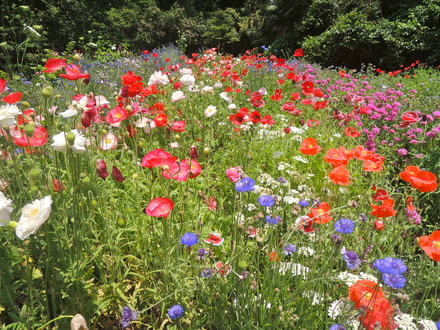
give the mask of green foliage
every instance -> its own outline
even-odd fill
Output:
[[[209,15],[206,21],[206,30],[202,36],[205,39],[206,45],[214,45],[222,51],[226,50],[229,53],[240,40],[239,25],[240,17],[234,8],[228,8],[224,10],[218,10]],[[224,48],[227,44],[230,47]]]

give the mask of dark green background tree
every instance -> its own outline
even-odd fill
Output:
[[[417,59],[435,65],[440,64],[440,0],[313,0],[309,1],[293,0],[141,0],[96,0],[4,0],[0,15],[0,31],[1,71],[30,73],[51,52],[70,52],[74,49],[90,54],[98,50],[104,51],[112,47],[127,49],[134,53],[172,43],[178,46],[182,52],[191,53],[204,48],[219,47],[220,52],[238,54],[253,48],[261,51],[264,44],[271,52],[281,56],[291,56],[295,49],[303,48],[308,59],[326,65],[356,67],[370,63],[385,69],[394,69],[401,64],[407,65]]]

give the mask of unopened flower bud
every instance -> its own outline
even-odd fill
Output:
[[[17,227],[18,223],[15,221],[9,221],[8,224],[9,227],[13,229],[15,229]]]
[[[90,181],[90,177],[87,176],[82,179],[82,184],[86,186],[87,186],[89,185],[91,180]]]
[[[29,108],[30,106],[30,105],[27,101],[23,101],[22,103],[21,101],[21,105],[25,108]]]
[[[196,146],[194,145],[192,145],[190,149],[190,158],[193,159],[197,159],[199,157],[199,153]]]
[[[88,330],[88,327],[85,318],[80,314],[76,314],[72,319],[70,324],[71,328],[71,330]]]
[[[35,129],[34,125],[28,124],[24,126],[24,131],[25,133],[29,138],[33,136],[35,131]]]
[[[46,86],[48,87],[44,87],[42,91],[42,96],[47,99],[51,97],[53,94],[53,87],[51,86]]]
[[[131,105],[127,105],[125,108],[126,111],[130,113],[134,110],[133,109]]]
[[[40,170],[35,168],[35,169],[30,170],[29,175],[29,176],[33,181],[34,179],[34,181],[39,179],[41,175],[41,171]]]
[[[68,132],[66,135],[66,139],[69,144],[69,145],[73,145],[75,140],[76,136],[73,132]]]
[[[206,147],[206,149],[205,147],[203,151],[205,155],[208,155],[210,152],[210,148]]]
[[[79,62],[81,60],[81,56],[77,53],[73,56],[73,60],[76,62]]]

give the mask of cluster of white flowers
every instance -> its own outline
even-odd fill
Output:
[[[292,159],[303,163],[307,163],[305,164],[309,163],[309,160],[304,157],[300,155],[296,155],[298,156],[293,156]]]
[[[310,272],[310,268],[309,268],[298,263],[288,262],[280,262],[279,265],[279,272],[283,275],[284,275],[289,271],[291,272],[293,276],[303,276],[303,280],[307,278],[307,274]]]
[[[335,320],[338,316],[344,316],[354,309],[354,307],[352,303],[341,301],[343,300],[334,300],[330,305],[328,309],[328,313],[329,317]]]
[[[155,85],[166,85],[170,83],[168,76],[160,71],[155,71],[152,76],[150,76],[148,84],[148,86]]]
[[[182,100],[186,98],[185,94],[181,91],[176,91],[174,92],[173,92],[171,96],[171,100],[172,102],[176,102],[180,100]]]
[[[195,77],[191,74],[185,74],[180,78],[180,82],[184,85],[189,86],[191,86],[195,84]]]
[[[299,247],[297,251],[298,253],[308,257],[313,256],[315,254],[315,250],[313,248],[309,247]]]
[[[394,317],[395,322],[398,324],[399,328],[399,329],[408,330],[417,330],[418,328],[415,322],[415,320],[411,315],[403,313],[399,314]]]
[[[307,290],[302,293],[302,296],[306,298],[312,299],[312,305],[317,305],[321,303],[324,299],[324,296],[323,296],[317,292],[311,290]]]

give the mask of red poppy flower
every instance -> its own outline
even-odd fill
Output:
[[[342,166],[346,166],[348,164],[348,160],[346,155],[347,154],[342,151],[339,149],[333,148],[328,150],[326,155],[323,157],[324,161],[329,163],[334,167]]]
[[[392,199],[388,199],[383,201],[382,200],[382,205],[376,206],[378,205],[371,204],[373,210],[370,215],[376,216],[378,218],[384,218],[394,216],[397,212],[397,211],[393,209],[394,203],[395,201]]]
[[[123,108],[119,106],[116,106],[115,108],[109,111],[105,118],[105,121],[113,126],[119,126],[119,123],[123,120],[128,118],[128,112]]]
[[[241,125],[244,121],[245,123],[245,115],[243,113],[239,112],[235,113],[237,114],[231,115],[229,116],[229,120],[235,125]]]
[[[425,252],[428,256],[428,257],[437,262],[440,261],[440,230],[436,231],[434,231],[431,235],[423,236],[418,238],[418,243],[419,241],[420,246]]]
[[[415,166],[407,166],[404,170],[404,171],[399,174],[400,178],[404,181],[406,182],[410,182],[412,177],[416,176],[418,172],[419,173],[421,171],[419,167]]]
[[[355,305],[356,309],[364,308],[368,311],[370,310],[374,310],[376,305],[378,305],[382,300],[386,299],[384,293],[382,289],[376,282],[370,280],[364,279],[359,280],[349,288],[349,298]]]
[[[317,141],[313,138],[307,138],[302,141],[302,145],[299,149],[300,152],[305,155],[315,155],[319,153],[319,151],[322,149],[319,145],[318,147]]]
[[[31,109],[26,109],[28,110],[24,110],[22,114],[18,116],[17,121],[18,125],[23,125],[27,124],[31,121],[33,121],[33,117],[37,114],[36,113],[35,111]]]
[[[428,171],[419,171],[416,176],[411,177],[410,182],[410,183],[412,187],[417,189],[421,192],[427,192],[434,191],[438,188],[437,178],[434,174]]]
[[[293,55],[293,56],[297,57],[301,57],[305,54],[304,53],[302,49],[296,49]]]
[[[22,97],[22,93],[21,92],[18,92],[10,94],[6,96],[1,100],[7,103],[12,104],[20,101]]]
[[[261,116],[259,112],[257,111],[252,111],[249,116],[250,121],[255,124],[261,121]]]
[[[122,85],[126,86],[130,86],[138,82],[142,81],[142,78],[136,75],[131,71],[128,71],[127,74],[121,76],[122,81]]]
[[[221,276],[225,276],[229,274],[231,270],[229,264],[224,264],[220,261],[215,264],[215,268],[217,271]]]
[[[279,254],[273,251],[272,250],[269,254],[269,261],[278,261],[279,259]]]
[[[349,126],[344,129],[344,131],[345,135],[349,137],[359,137],[361,134],[362,133],[355,128],[356,127]]]
[[[174,163],[167,165],[162,166],[162,170],[163,170],[162,174],[165,178],[170,179],[174,179],[178,181],[187,181],[189,176],[189,172],[190,168],[188,164],[183,162],[179,162],[181,163]]]
[[[404,171],[399,174],[402,180],[410,183],[412,187],[417,189],[422,192],[427,192],[436,190],[438,186],[437,179],[436,175],[431,172],[427,171],[422,171],[416,166],[407,166]]]
[[[14,143],[19,146],[23,147],[36,146],[41,146],[47,143],[48,139],[48,134],[45,127],[35,127],[32,137],[28,137],[24,131],[25,130],[21,130],[21,137],[18,138],[14,140]]]
[[[352,155],[357,159],[363,161],[370,159],[370,158],[373,153],[373,152],[364,148],[364,147],[360,145],[355,148],[351,150]]]
[[[53,187],[53,188],[55,192],[60,192],[58,191],[64,190],[66,189],[64,185],[61,181],[61,180],[56,179],[52,179]]]
[[[89,78],[91,77],[87,74],[83,74],[79,66],[72,64],[67,64],[64,66],[66,73],[67,74],[60,74],[58,75],[68,80],[75,81],[84,78]]]
[[[366,314],[360,317],[359,319],[363,326],[367,330],[373,330],[377,329],[377,324],[380,324],[381,329],[393,330],[399,328],[398,324],[394,320],[394,309],[391,304],[386,298],[381,300],[377,301],[372,310],[368,310]]]
[[[66,66],[66,60],[64,59],[57,59],[53,58],[55,59],[48,59],[45,65],[43,66],[47,69],[45,70],[41,71],[43,72],[48,73],[53,73]]]
[[[224,241],[224,240],[219,233],[210,233],[209,237],[203,241],[206,243],[211,244],[215,246],[217,246],[221,245]]]
[[[345,186],[350,184],[349,176],[350,174],[346,167],[342,165],[339,166],[333,169],[333,171],[328,174],[328,176],[332,182],[338,185],[340,185]]]
[[[144,156],[142,160],[142,166],[145,167],[149,168],[158,167],[165,165],[170,165],[176,161],[177,157],[172,156],[170,153],[166,152],[162,149],[156,149],[151,151]]]
[[[371,160],[365,160],[364,162],[364,166],[363,171],[368,172],[381,172],[383,169],[383,164],[384,160],[382,160],[375,162]]]
[[[174,207],[174,205],[173,201],[167,198],[158,197],[153,199],[149,202],[149,203],[145,211],[146,214],[155,217],[161,217],[166,218]]]
[[[409,212],[414,211],[415,209],[415,208],[412,203],[413,199],[412,196],[409,196],[406,200],[406,207]]]
[[[168,116],[164,113],[162,113],[160,114],[154,118],[154,121],[157,127],[163,127],[167,125],[168,123]]]
[[[183,132],[185,131],[186,123],[185,121],[175,121],[171,122],[171,130],[175,132]]]
[[[188,160],[189,159],[185,159],[181,161],[181,164],[187,164],[189,167],[189,178],[194,178],[200,175],[202,171],[202,167],[198,161],[194,159]]]
[[[204,200],[205,204],[207,204],[209,210],[213,210],[217,208],[217,203],[216,199],[212,196],[208,197],[210,198]]]
[[[390,198],[386,190],[382,189],[378,189],[372,197],[373,201],[382,201]]]
[[[374,224],[374,226],[376,230],[380,230],[380,231],[384,230],[384,226],[385,227],[383,222],[381,221],[375,221]]]
[[[275,122],[272,117],[271,115],[266,115],[260,120],[261,124],[266,125],[273,125]]]
[[[307,81],[305,81],[302,85],[302,91],[304,95],[308,95],[312,94],[314,90],[314,86],[313,82]]]
[[[332,218],[329,214],[330,210],[331,210],[329,205],[327,202],[323,202],[316,208],[312,208],[310,211],[307,215],[309,218],[313,219],[315,223],[320,224],[324,224],[329,222],[333,219]]]

